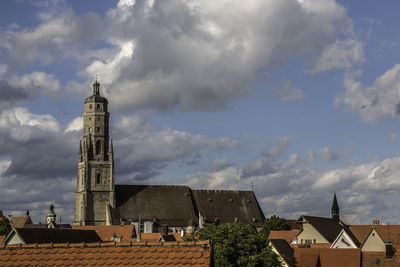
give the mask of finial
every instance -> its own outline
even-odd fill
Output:
[[[29,216],[30,212],[29,214],[29,210],[26,211],[26,216]]]
[[[50,211],[54,213],[54,205],[52,203],[50,206]]]
[[[96,79],[94,83],[93,84],[93,95],[100,95],[99,91],[100,85],[100,84],[97,80],[97,73],[96,75]]]

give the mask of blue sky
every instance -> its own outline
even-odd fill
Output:
[[[184,184],[197,188],[249,190],[252,184],[266,217],[275,214],[293,219],[302,214],[329,216],[333,192],[337,193],[343,219],[350,223],[368,223],[375,219],[400,224],[400,212],[391,208],[400,193],[399,143],[400,83],[398,9],[399,1],[335,1],[331,0],[209,1],[104,1],[20,0],[0,2],[0,167],[0,209],[18,216],[29,209],[35,221],[42,221],[51,202],[55,203],[56,210],[67,222],[72,220],[76,172],[77,151],[82,128],[81,117],[84,99],[91,94],[91,85],[97,73],[102,92],[109,100],[111,112],[111,133],[115,143],[117,183],[166,184]]]

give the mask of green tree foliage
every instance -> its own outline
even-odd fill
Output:
[[[222,225],[209,224],[204,228],[193,234],[185,238],[185,240],[212,240],[214,247],[215,266],[231,267],[236,266],[272,266],[282,266],[276,255],[271,249],[267,242],[267,238],[262,231],[259,232],[254,226],[237,223],[233,223],[231,224],[220,224]]]
[[[285,223],[285,219],[275,215],[273,215],[265,220],[262,232],[263,230],[264,235],[268,237],[271,230],[291,230],[291,227]]]
[[[11,229],[11,226],[9,221],[6,217],[2,217],[1,219],[0,217],[0,235],[7,235]]]

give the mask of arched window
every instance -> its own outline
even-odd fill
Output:
[[[99,172],[96,176],[96,184],[100,184],[101,182],[101,176]]]
[[[96,155],[97,155],[101,153],[101,142],[99,139],[96,143]]]
[[[90,104],[89,107],[89,109],[92,109],[92,104]]]
[[[97,110],[101,109],[100,108],[100,104],[97,104]]]

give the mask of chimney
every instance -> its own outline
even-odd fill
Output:
[[[385,240],[385,245],[386,257],[387,259],[391,259],[393,257],[395,250],[394,252],[393,245],[393,241],[391,240],[387,240],[386,242]]]
[[[380,225],[380,221],[375,219],[374,221],[373,219],[373,225]]]

